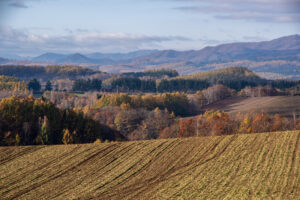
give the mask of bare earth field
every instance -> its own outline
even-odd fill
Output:
[[[247,135],[233,135],[227,136],[143,141],[130,142],[72,145],[11,147],[0,147],[0,199],[141,199],[299,199],[300,195],[300,131],[293,132],[267,133]]]
[[[271,97],[238,97],[230,98],[223,100],[219,101],[204,107],[201,111],[210,110],[224,110],[225,112],[234,113],[232,114],[239,112],[243,113],[256,112],[261,112],[263,111],[270,114],[279,114],[286,117],[293,117],[294,111],[297,116],[300,116],[300,96],[273,96]]]

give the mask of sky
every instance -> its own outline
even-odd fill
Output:
[[[284,36],[300,33],[300,0],[0,0],[0,57],[21,56],[35,56],[48,52],[68,54],[73,53],[81,53],[86,54],[94,52],[111,53],[121,52],[122,53],[139,50],[152,49],[198,50],[206,46],[214,46],[219,44],[237,42],[252,42],[270,40]]]

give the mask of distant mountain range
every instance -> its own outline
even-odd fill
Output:
[[[260,42],[237,43],[225,44],[212,47],[206,47],[200,50],[181,51],[169,50],[144,50],[127,53],[117,53],[113,54],[95,53],[85,55],[77,53],[68,55],[53,53],[46,53],[34,58],[27,59],[25,63],[38,63],[47,65],[52,64],[71,64],[87,66],[109,72],[140,71],[145,69],[158,68],[176,68],[181,74],[193,73],[199,71],[204,71],[219,68],[229,67],[238,63],[246,63],[254,69],[254,71],[270,73],[288,76],[293,75],[300,76],[300,62],[300,35],[292,35],[268,41]],[[14,61],[2,58],[0,64],[13,64]],[[260,69],[256,66],[263,66],[263,70]],[[23,64],[20,60],[16,64]],[[289,73],[285,73],[285,67],[287,72]]]
[[[206,47],[200,50],[194,51],[183,51],[183,52],[171,50],[167,50],[156,52],[152,54],[137,58],[132,60],[131,64],[157,64],[183,62],[190,62],[194,63],[198,65],[212,63],[217,63],[230,62],[238,60],[251,60],[255,61],[278,60],[300,60],[300,35],[293,35],[265,42],[241,43],[237,43],[225,44],[213,47]]]
[[[93,53],[85,55],[78,53],[66,55],[62,54],[52,53],[46,53],[41,55],[37,57],[32,58],[31,61],[38,62],[46,62],[59,64],[66,63],[76,63],[80,64],[83,63],[87,63],[103,65],[121,63],[125,62],[131,59],[133,59],[151,54],[155,52],[158,52],[158,50],[142,50],[133,52],[125,53],[107,53],[109,54],[101,53]]]
[[[78,53],[65,55],[65,54],[50,53],[46,53],[36,57],[29,59],[33,62],[44,62],[50,64],[82,64],[103,65],[111,65],[123,63],[127,63],[132,59],[133,59],[151,54],[158,51],[159,50],[141,50],[139,51],[132,52],[126,53],[107,53],[109,54],[101,53],[93,53],[85,55]]]

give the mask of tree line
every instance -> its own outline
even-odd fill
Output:
[[[27,84],[23,81],[21,82],[18,78],[9,76],[6,76],[0,75],[0,90],[8,90],[12,91],[15,90],[19,91],[23,91],[27,90]]]
[[[95,120],[107,125],[117,130],[129,140],[155,139],[164,138],[190,137],[195,136],[216,136],[236,134],[243,134],[295,130],[300,130],[300,117],[292,119],[289,119],[278,114],[272,115],[263,112],[253,113],[244,113],[230,114],[217,110],[218,111],[211,110],[195,117],[187,118],[183,118],[177,117],[166,109],[162,110],[158,108],[158,107],[152,110],[145,110],[145,108],[140,108],[134,109],[124,106],[118,107],[108,106],[100,109],[92,108],[85,111]]]
[[[113,90],[117,90],[125,92],[133,91],[148,92],[173,92],[177,91],[192,92],[205,89],[215,84],[221,84],[237,91],[239,91],[247,87],[253,87],[270,85],[271,87],[283,90],[294,87],[300,84],[300,81],[286,80],[268,80],[262,79],[246,68],[242,67],[234,67],[206,72],[196,73],[191,75],[179,76],[177,70],[168,70],[164,69],[160,70],[152,70],[141,72],[122,73],[119,78],[114,79],[109,84]],[[0,75],[13,76],[23,79],[29,80],[28,87],[36,92],[39,88],[37,82],[38,79],[52,81],[52,79],[63,78],[69,78],[73,80],[73,91],[83,91],[100,90],[102,86],[102,81],[99,79],[83,79],[82,76],[94,76],[102,72],[99,71],[75,66],[49,66],[45,67],[33,66],[0,66]],[[0,81],[0,87],[12,88],[8,85],[15,81]],[[46,90],[52,89],[51,85]],[[11,82],[8,84],[4,83],[6,82]]]
[[[146,77],[158,78],[166,76],[170,78],[173,77],[179,76],[179,74],[176,70],[168,69],[156,69],[152,70],[148,70],[141,72],[129,72],[123,73],[122,72],[121,77],[131,77],[135,78]]]
[[[62,78],[66,78],[75,79],[76,77],[93,75],[102,72],[95,70],[81,67],[77,66],[55,66],[57,65],[42,67],[44,66],[27,66],[5,65],[0,67],[0,75],[11,76],[17,77],[23,80],[27,80],[35,78],[38,79],[56,79],[60,77]]]
[[[219,79],[221,80],[216,79],[213,83],[208,80],[188,79],[173,79],[151,80],[142,80],[138,78],[117,78],[111,82],[112,89],[119,89],[119,91],[130,91],[153,92],[173,92],[180,91],[189,92],[187,91],[193,92],[205,89],[216,84],[221,84],[229,88],[239,91],[247,87],[252,87],[265,86],[267,85],[283,90],[294,87],[300,85],[300,81],[288,80],[242,80],[244,79],[238,80],[227,80]]]
[[[160,134],[160,138],[180,137],[203,136],[215,136],[235,134],[244,134],[255,133],[272,132],[279,131],[296,130],[300,130],[300,118],[289,119],[278,114],[272,115],[263,112],[257,113],[249,113],[243,114],[239,113],[235,115],[230,115],[222,111],[216,111],[210,110],[199,116],[187,119],[181,119],[176,123],[170,126],[165,128]]]
[[[175,116],[176,115],[184,116],[189,114],[191,108],[186,94],[177,92],[175,93],[165,93],[153,95],[148,94],[143,96],[141,95],[131,95],[123,93],[118,94],[116,93],[112,94],[102,95],[99,100],[95,103],[94,108],[102,108],[108,106],[114,106],[125,107],[129,109],[132,108],[144,108],[147,110],[152,110],[158,108],[162,110],[166,109],[170,112],[174,112]]]
[[[116,89],[120,91],[134,91],[151,92],[156,92],[156,82],[153,80],[142,80],[138,78],[119,78],[114,80],[113,80],[111,84],[112,89]]]
[[[211,85],[207,82],[209,81],[202,80],[198,80],[180,79],[174,79],[168,80],[164,79],[160,81],[157,86],[157,91],[162,92],[184,91],[193,91],[202,90],[207,88]]]
[[[102,87],[102,81],[98,79],[86,79],[88,80],[82,79],[78,79],[74,81],[72,88],[73,91],[100,91]]]

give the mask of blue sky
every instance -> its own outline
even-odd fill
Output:
[[[24,56],[33,56],[48,52],[66,53],[117,52],[126,52],[144,49],[173,49],[177,50],[200,49],[206,46],[212,46],[224,43],[239,42],[247,42],[269,40],[288,35],[299,34],[300,30],[300,0],[176,0],[0,0],[0,56],[17,54]]]

